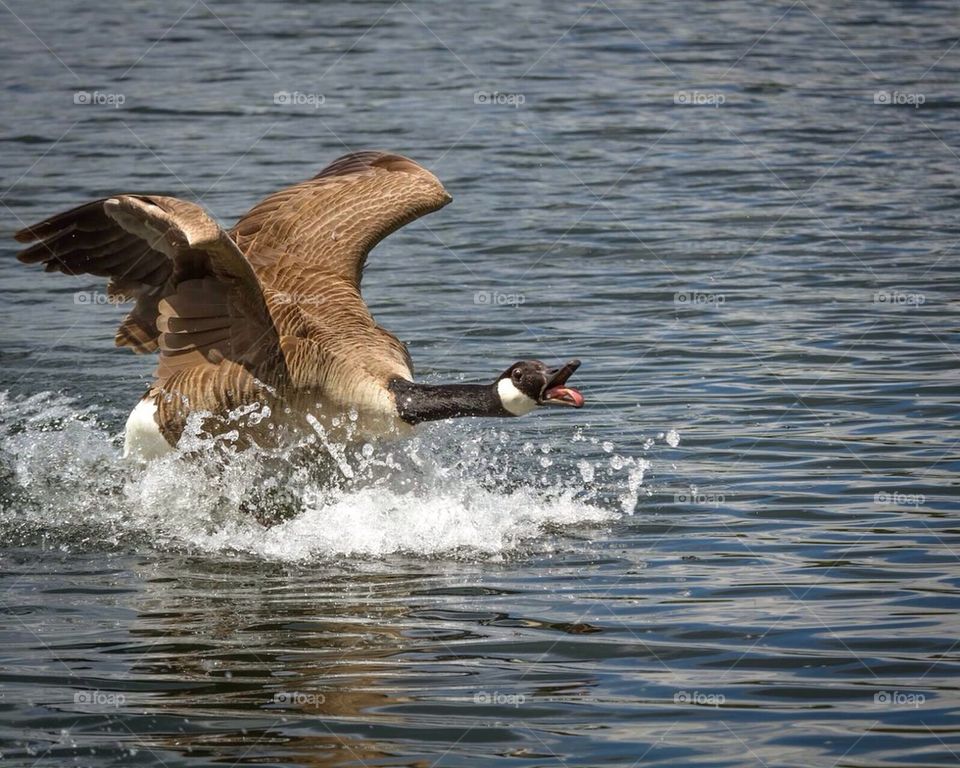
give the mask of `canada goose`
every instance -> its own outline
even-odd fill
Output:
[[[14,235],[20,243],[38,242],[17,256],[22,263],[43,263],[46,271],[107,277],[110,300],[135,302],[116,332],[115,343],[141,353],[160,352],[155,381],[126,421],[125,454],[149,459],[175,448],[191,413],[209,414],[211,424],[231,415],[230,427],[245,435],[272,429],[277,423],[301,420],[328,428],[350,414],[362,436],[402,432],[421,422],[464,416],[520,416],[541,405],[583,406],[583,395],[565,384],[580,364],[576,359],[554,369],[536,360],[513,363],[490,384],[416,384],[407,347],[375,322],[361,296],[360,283],[367,254],[380,240],[409,222],[452,201],[437,177],[406,157],[378,151],[361,151],[341,157],[313,178],[274,193],[256,205],[226,232],[198,205],[172,197],[126,194],[93,201],[23,229]]]

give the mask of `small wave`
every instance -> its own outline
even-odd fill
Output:
[[[74,400],[47,392],[23,399],[0,394],[0,536],[9,542],[36,543],[68,549],[147,546],[207,553],[244,554],[271,560],[296,562],[335,557],[381,557],[400,553],[434,557],[499,557],[534,547],[549,548],[575,527],[605,525],[632,511],[643,488],[646,460],[621,456],[578,429],[559,444],[518,444],[512,432],[462,423],[431,425],[412,439],[396,443],[331,448],[315,438],[274,453],[256,448],[238,454],[226,441],[192,432],[184,440],[190,448],[142,466],[121,458],[121,438],[95,408],[81,408]]]

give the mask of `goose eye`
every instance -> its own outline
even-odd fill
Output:
[[[516,382],[520,382],[522,378],[522,373],[523,372],[518,369],[512,372],[512,379]]]

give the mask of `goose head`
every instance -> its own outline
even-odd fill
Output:
[[[558,367],[550,367],[538,360],[517,361],[501,374],[495,383],[496,394],[503,408],[512,415],[519,416],[528,413],[539,406],[557,405],[579,408],[585,405],[583,395],[577,390],[566,386],[567,381],[580,365],[580,360],[573,359]]]

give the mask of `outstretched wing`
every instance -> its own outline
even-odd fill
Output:
[[[358,288],[368,252],[381,240],[404,225],[449,203],[452,199],[434,175],[413,161],[399,155],[378,151],[363,151],[346,155],[335,161],[313,178],[272,194],[259,203],[239,220],[229,233],[256,271],[271,268],[290,255],[318,272],[342,278]]]
[[[266,287],[300,310],[283,316],[299,318],[299,327],[281,329],[288,359],[318,361],[298,366],[298,386],[316,386],[333,393],[361,383],[369,376],[381,382],[392,376],[412,376],[412,365],[406,345],[374,322],[360,294],[361,275],[369,252],[384,238],[402,226],[449,203],[452,199],[438,179],[430,172],[408,158],[380,151],[362,151],[340,157],[311,179],[276,192],[254,206],[229,232]],[[341,370],[336,387],[319,379],[311,371]]]
[[[75,275],[91,274],[110,278],[108,290],[114,299],[136,301],[134,308],[117,330],[116,343],[139,352],[160,351],[157,379],[161,385],[185,370],[228,362],[267,383],[275,383],[285,372],[277,334],[256,275],[229,235],[199,206],[170,196],[120,195],[86,204],[20,230],[15,236],[20,243],[36,243],[18,255],[20,262],[43,263],[46,270]]]

